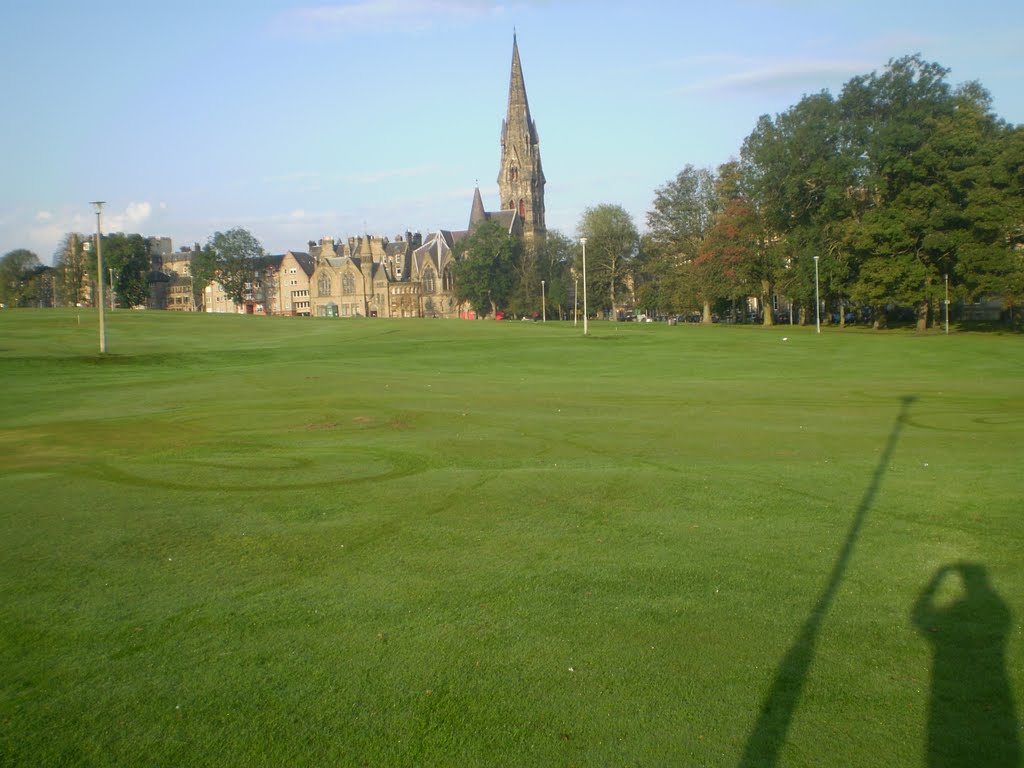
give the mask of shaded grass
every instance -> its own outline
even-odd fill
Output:
[[[114,313],[109,322],[110,356],[95,356],[95,326],[69,312],[0,312],[0,365],[6,392],[0,411],[0,584],[5,601],[0,633],[0,757],[9,764],[174,764],[332,763],[342,765],[739,765],[750,745],[761,706],[829,577],[862,499],[877,473],[878,487],[819,632],[781,743],[748,756],[751,765],[920,765],[924,761],[932,658],[908,615],[937,567],[964,559],[984,564],[1014,617],[1005,653],[1008,681],[1021,700],[1021,524],[1022,342],[1014,337],[906,335],[594,324],[589,340],[565,324],[341,321]],[[907,396],[917,397],[885,466],[879,462]],[[970,738],[976,715],[946,724]]]

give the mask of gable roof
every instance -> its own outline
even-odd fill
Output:
[[[309,253],[303,252],[288,251],[285,255],[291,255],[299,266],[305,272],[307,276],[311,276],[315,268],[315,261]]]

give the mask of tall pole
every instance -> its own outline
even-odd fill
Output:
[[[820,318],[819,276],[819,255],[814,255],[815,271],[815,286],[816,308],[816,330],[819,335],[821,331]]]
[[[108,267],[109,278],[110,282],[110,309],[112,313],[115,308],[116,294],[112,267]]]
[[[576,278],[574,284],[574,327],[576,327],[578,323],[578,285],[580,279]]]
[[[589,333],[588,326],[588,313],[587,290],[586,265],[586,248],[587,238],[583,236],[580,240],[582,246],[583,268],[583,279],[584,287],[583,294],[584,298],[583,305],[584,334],[586,337]]]
[[[546,301],[545,286],[545,282],[546,281],[542,280],[542,322],[546,322]]]
[[[949,287],[948,273],[945,274],[945,332],[947,336],[949,333]]]
[[[96,241],[97,261],[97,303],[99,323],[99,350],[102,355],[107,352],[104,311],[103,286],[103,269],[101,247],[101,211],[105,201],[94,201],[90,204],[95,206],[97,221]]]

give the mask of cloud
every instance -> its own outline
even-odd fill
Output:
[[[344,180],[349,183],[356,184],[373,184],[399,178],[411,178],[429,174],[438,170],[437,165],[425,165],[413,167],[381,170],[346,176]]]
[[[122,232],[129,233],[140,232],[142,226],[150,217],[152,213],[152,205],[148,202],[130,202],[124,210],[119,212],[115,209],[109,210],[104,210],[102,220],[104,232]]]
[[[693,81],[672,90],[673,94],[716,92],[735,93],[758,93],[766,91],[789,91],[795,89],[808,88],[817,92],[827,81],[842,80],[874,70],[878,64],[857,60],[791,60],[787,61],[743,62],[743,67],[730,72],[721,72],[724,67],[702,79]]]

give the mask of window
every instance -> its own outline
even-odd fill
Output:
[[[332,287],[330,276],[326,273],[322,273],[319,277],[317,285],[318,287],[318,295],[323,296],[330,296]]]
[[[351,273],[345,273],[342,277],[342,292],[346,294],[351,294],[355,292],[355,282]]]
[[[442,274],[442,291],[450,292],[453,288],[453,278],[450,266],[446,266]]]
[[[431,294],[435,292],[435,276],[433,271],[429,268],[425,270],[423,277],[423,289],[425,293],[429,293]]]

